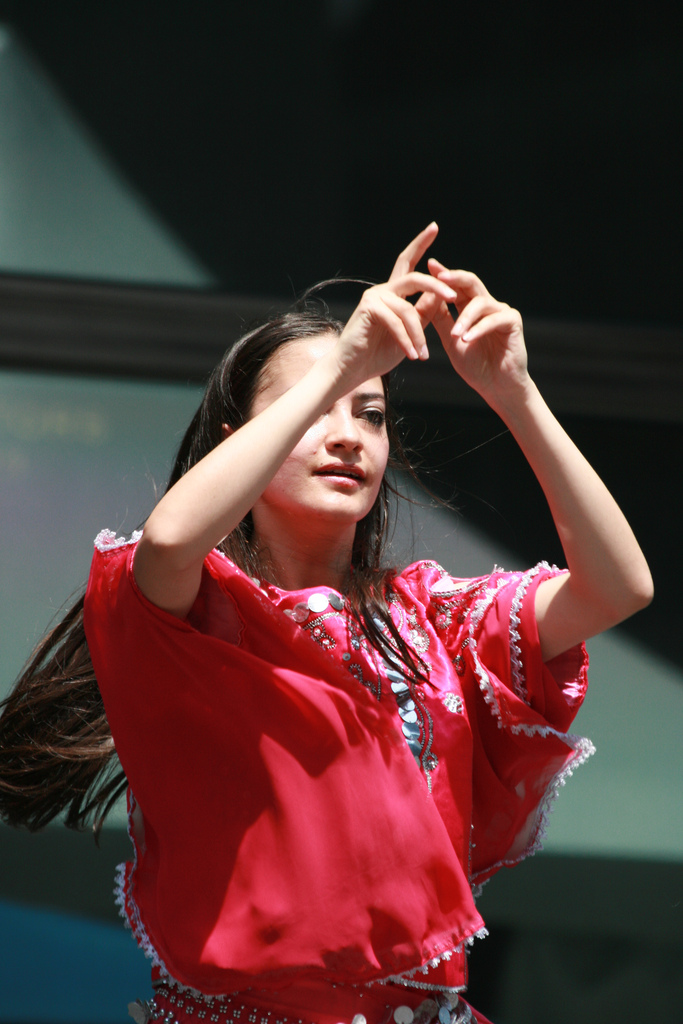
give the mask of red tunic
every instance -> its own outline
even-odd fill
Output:
[[[106,532],[99,535],[85,602],[85,631],[117,750],[131,787],[131,831],[136,859],[120,868],[120,900],[134,933],[161,973],[207,994],[283,989],[292,984],[362,985],[390,979],[421,988],[462,989],[466,980],[464,946],[484,928],[471,887],[538,848],[550,799],[567,774],[593,751],[589,742],[565,733],[585,694],[587,657],[581,646],[543,665],[533,609],[536,586],[559,571],[542,565],[526,573],[495,572],[476,580],[454,580],[433,562],[415,563],[393,579],[389,596],[393,620],[424,664],[428,681],[416,683],[386,663],[359,633],[336,592],[325,586],[292,593],[252,581],[217,551],[207,556],[201,591],[187,620],[180,620],[149,603],[135,585],[132,569],[134,547]]]

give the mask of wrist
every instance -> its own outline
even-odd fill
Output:
[[[539,402],[545,404],[535,383],[530,376],[526,375],[523,379],[512,383],[504,389],[492,395],[483,395],[488,405],[495,411],[508,426],[512,427],[513,423],[527,416]]]
[[[316,361],[302,380],[306,382],[307,389],[311,388],[320,395],[320,399],[326,408],[349,391],[354,385],[349,382],[348,370],[343,366],[335,355],[333,348]]]

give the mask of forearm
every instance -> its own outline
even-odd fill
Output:
[[[181,478],[156,507],[145,527],[165,534],[170,543],[182,543],[186,559],[201,558],[235,528],[257,499],[301,437],[343,390],[329,360],[319,360],[302,379],[265,409],[234,432]]]
[[[422,314],[432,319],[456,372],[498,413],[514,435],[543,488],[562,543],[570,573],[541,583],[537,589],[536,614],[543,658],[547,659],[622,620],[651,601],[652,581],[645,559],[627,522],[610,493],[549,410],[527,372],[527,356],[520,313],[493,298],[477,276],[463,270],[449,270],[435,260],[430,260],[430,271],[456,290],[458,315],[455,322],[447,305],[430,296],[422,302]]]
[[[575,632],[577,641],[606,629],[632,614],[648,603],[652,595],[652,580],[643,554],[626,519],[604,484],[552,414],[533,382],[529,381],[525,387],[491,403],[514,435],[544,491],[560,538],[571,576],[562,583],[546,589],[537,606],[539,621],[543,620],[551,601],[556,600],[555,618],[565,619],[560,628]],[[564,632],[560,643],[554,636],[558,626],[549,620],[546,649],[549,654],[566,643]]]
[[[153,602],[178,614],[185,614],[196,596],[204,557],[233,530],[252,507],[304,433],[344,391],[345,384],[334,360],[326,357],[318,361],[301,380],[223,441],[185,474],[160,501],[146,522],[135,558],[136,579],[142,590]]]

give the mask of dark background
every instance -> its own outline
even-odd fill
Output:
[[[680,325],[681,239],[680,169],[683,68],[674,4],[578,0],[570,6],[545,2],[408,3],[397,0],[167,3],[1,0],[0,17],[20,33],[72,105],[130,179],[228,290],[287,295],[337,271],[384,279],[399,248],[432,218],[443,228],[436,250],[447,263],[471,267],[498,294],[532,316]]]

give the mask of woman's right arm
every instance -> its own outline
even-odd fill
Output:
[[[393,275],[388,283],[367,289],[335,346],[307,372],[305,376],[232,434],[185,474],[161,500],[146,522],[135,556],[134,569],[136,581],[143,594],[156,605],[182,618],[192,607],[200,585],[203,560],[242,520],[305,432],[334,402],[367,379],[386,373],[406,357],[413,359],[428,357],[420,317],[406,297],[424,289],[450,302],[454,294],[450,287],[430,276],[413,272],[414,266],[436,233],[435,225],[418,236],[399,258],[402,273]]]
[[[314,365],[309,373],[263,411],[227,437],[178,481],[161,500],[147,520],[135,555],[134,570],[136,581],[144,595],[155,604],[183,618],[191,608],[199,589],[203,561],[206,555],[234,529],[248,512],[298,441],[328,406],[333,403],[341,383],[331,359],[325,358]]]

